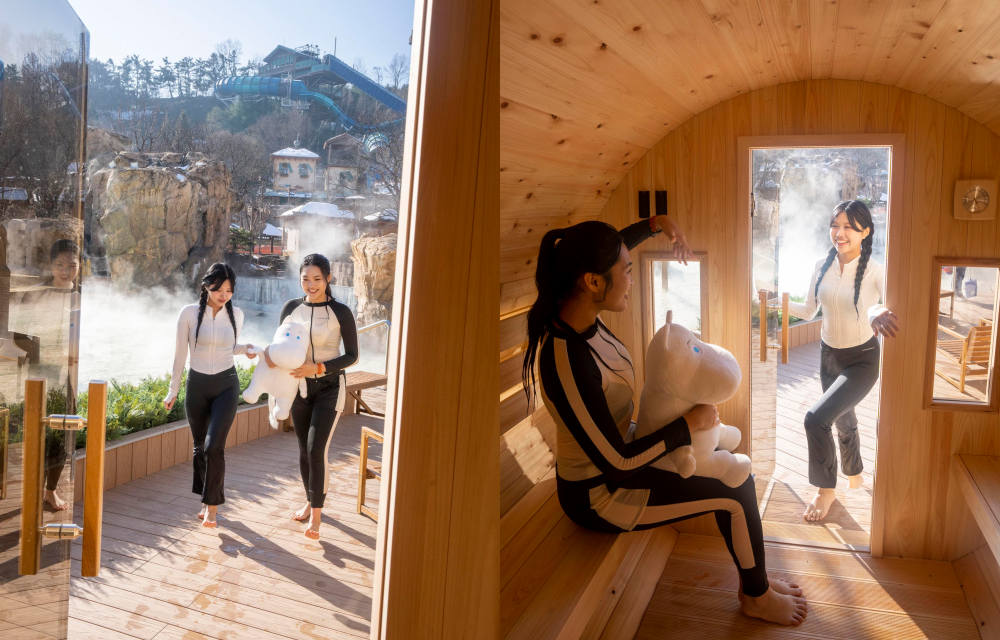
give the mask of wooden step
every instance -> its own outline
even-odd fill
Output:
[[[954,454],[952,464],[953,474],[978,525],[995,558],[1000,559],[1000,494],[1000,458],[993,456],[985,456]]]

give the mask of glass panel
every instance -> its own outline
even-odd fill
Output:
[[[684,326],[701,338],[701,267],[699,262],[692,261],[685,265],[673,260],[657,260],[652,262],[652,297],[654,304],[654,332],[664,325],[667,311],[673,311],[672,322]]]
[[[957,402],[975,404],[988,404],[990,398],[997,319],[999,269],[994,267],[943,266],[941,270],[941,278],[936,342],[933,396],[934,401]]]
[[[0,58],[3,62],[0,149],[0,255],[0,439],[6,438],[5,491],[0,489],[0,601],[4,606],[2,636],[66,638],[70,558],[70,541],[43,540],[38,575],[19,576],[18,556],[21,536],[22,460],[24,379],[43,376],[48,390],[48,413],[74,413],[76,409],[83,229],[81,202],[81,177],[84,164],[83,133],[86,129],[87,30],[65,0],[40,0],[30,3],[5,3],[0,20]],[[43,484],[46,488],[43,523],[72,522],[74,491],[73,463],[76,438],[73,432],[50,431],[45,435]]]

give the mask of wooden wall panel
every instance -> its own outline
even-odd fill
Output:
[[[931,256],[948,253],[984,257],[1000,257],[1000,226],[995,221],[969,223],[954,220],[950,207],[955,179],[970,177],[1000,178],[1000,139],[983,125],[936,101],[901,89],[859,81],[814,80],[756,90],[710,108],[674,130],[641,158],[608,199],[600,218],[620,227],[638,219],[631,194],[648,174],[653,189],[667,189],[670,213],[686,231],[693,250],[708,252],[710,264],[709,316],[704,322],[710,340],[736,353],[744,372],[749,370],[748,286],[739,275],[748,270],[748,222],[736,206],[736,145],[739,135],[801,135],[809,133],[900,133],[905,135],[904,175],[900,189],[891,196],[903,200],[902,215],[893,217],[887,269],[890,300],[901,319],[901,334],[885,348],[884,371],[899,373],[883,375],[879,460],[886,464],[876,479],[884,491],[883,554],[954,561],[982,544],[971,517],[952,484],[948,465],[952,453],[1000,455],[1000,418],[995,414],[939,414],[921,409],[928,305],[926,301]],[[645,351],[634,330],[637,305],[605,320],[635,355]],[[736,397],[719,408],[725,421],[749,420],[749,386],[747,378]],[[666,240],[658,237],[644,243],[637,252],[670,249]],[[637,366],[637,388],[641,388],[642,372]]]

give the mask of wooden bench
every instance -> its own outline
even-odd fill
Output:
[[[633,638],[679,534],[672,527],[615,535],[585,530],[568,519],[561,509],[556,492],[554,444],[556,425],[543,407],[507,431],[501,439],[501,517],[499,530],[500,616],[500,639],[517,640]]]
[[[1000,559],[1000,457],[978,455],[954,454],[952,462],[952,472],[975,519],[995,558]]]
[[[373,411],[362,398],[363,390],[387,385],[387,376],[383,374],[378,374],[362,371],[346,371],[348,397],[344,412],[346,414],[355,414],[361,411],[379,417],[384,417],[384,413]]]

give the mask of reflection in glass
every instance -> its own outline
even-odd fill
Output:
[[[44,377],[47,383],[47,413],[74,413],[75,405],[83,231],[81,198],[86,123],[87,31],[66,0],[37,0],[33,2],[4,3],[0,18],[0,217],[0,417],[9,419],[9,428],[0,432],[6,439],[6,492],[0,490],[0,601],[4,606],[1,636],[66,638],[70,565],[69,541],[49,540],[43,541],[38,575],[18,575],[21,499],[24,382],[27,377]],[[72,523],[73,483],[69,469],[76,438],[61,431],[49,431],[45,438],[45,495],[43,523]]]
[[[990,398],[994,348],[996,336],[999,269],[991,267],[943,266],[941,274],[934,369],[933,400],[940,401],[988,404]]]
[[[673,323],[681,325],[693,332],[701,339],[701,269],[699,261],[691,261],[686,265],[670,260],[652,261],[652,294],[654,313],[653,333],[665,324],[667,311],[673,311]]]

